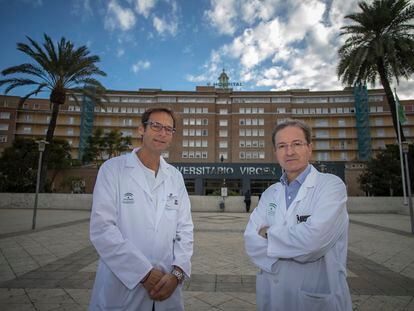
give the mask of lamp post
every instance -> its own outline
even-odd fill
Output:
[[[42,164],[42,158],[44,150],[45,150],[46,144],[48,144],[49,143],[44,140],[36,141],[37,145],[38,143],[39,157],[37,174],[36,189],[34,206],[32,224],[32,230],[34,230],[36,225],[36,219],[38,200],[38,196],[40,183],[40,179]]]
[[[402,150],[404,154],[405,165],[406,175],[406,181],[408,200],[408,204],[410,213],[411,231],[413,235],[414,233],[414,225],[413,210],[413,206],[411,188],[410,178],[409,171],[408,161],[409,143],[405,141],[403,142],[402,143]]]
[[[223,174],[223,184],[221,188],[221,192],[222,200],[219,205],[221,211],[224,211],[225,207],[225,198],[227,195],[227,191],[225,177]],[[225,162],[224,161],[224,156],[222,155],[221,154],[220,159],[221,163]]]

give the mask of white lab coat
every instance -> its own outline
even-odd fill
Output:
[[[284,186],[280,183],[273,184],[263,194],[256,209],[252,213],[244,235],[246,252],[252,261],[260,270],[256,279],[256,291],[257,309],[263,311],[297,311],[314,311],[352,310],[352,304],[346,278],[346,269],[348,226],[349,222],[346,206],[347,197],[344,183],[335,175],[320,173],[312,166],[309,174],[300,188],[296,197],[288,209],[286,209],[285,192]],[[268,230],[268,240],[262,237],[257,233],[262,226],[271,226]],[[310,215],[306,222],[297,223],[297,215],[301,216]]]
[[[190,261],[193,250],[193,225],[191,217],[190,202],[181,173],[161,158],[154,191],[149,190],[143,169],[139,164],[135,149],[132,153],[107,160],[100,168],[93,193],[93,202],[90,225],[90,238],[99,255],[100,259],[91,299],[90,310],[129,310],[152,311],[153,302],[139,281],[154,267],[170,273],[174,264],[184,270],[186,278],[190,276],[191,265]],[[182,287],[180,284],[169,298],[161,302],[155,301],[155,310],[183,310]]]

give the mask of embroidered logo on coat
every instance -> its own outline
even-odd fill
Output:
[[[125,193],[123,196],[123,198],[122,203],[129,204],[133,204],[134,202],[134,194],[130,193]]]
[[[274,224],[277,205],[278,204],[273,203],[269,203],[267,207],[267,218],[269,225],[270,225]]]

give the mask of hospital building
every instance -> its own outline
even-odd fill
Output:
[[[249,188],[253,194],[259,194],[281,176],[280,167],[275,163],[271,135],[274,124],[289,118],[302,119],[312,127],[313,156],[312,163],[320,169],[336,174],[345,181],[354,168],[360,170],[363,163],[388,144],[396,144],[396,137],[384,90],[358,87],[327,91],[314,91],[307,89],[295,89],[279,91],[249,91],[239,90],[239,83],[232,83],[223,70],[217,82],[211,85],[196,86],[194,91],[151,89],[139,89],[135,91],[107,90],[107,101],[99,105],[77,95],[80,106],[70,96],[60,110],[55,133],[56,138],[66,139],[72,147],[72,158],[81,159],[87,145],[87,140],[95,128],[101,128],[106,132],[117,129],[125,136],[131,136],[133,148],[141,144],[137,129],[144,111],[151,107],[169,107],[175,112],[177,122],[173,145],[163,156],[170,163],[177,167],[183,174],[190,194],[209,195],[224,185],[231,191],[242,194]],[[50,118],[50,104],[48,99],[29,99],[19,106],[20,96],[0,96],[0,152],[12,144],[13,140],[20,137],[41,138],[45,135]],[[404,136],[410,141],[414,141],[414,100],[401,100],[407,119],[403,126]]]

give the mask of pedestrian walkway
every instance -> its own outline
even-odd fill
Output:
[[[88,304],[96,270],[98,257],[88,238],[88,212],[70,211],[59,211],[59,216],[53,211],[39,210],[39,229],[33,232],[29,231],[31,224],[31,210],[19,210],[17,218],[14,210],[0,210],[0,303],[0,310],[85,310]],[[348,265],[348,280],[352,295],[354,310],[414,310],[414,238],[410,233],[409,216],[390,214],[351,214]],[[195,236],[192,279],[183,285],[186,310],[255,310],[255,274],[257,270],[250,262],[244,252],[243,239],[242,234],[248,219],[248,214],[240,213],[193,213],[195,228]],[[15,231],[13,223],[18,223]],[[21,227],[28,224],[28,228]]]

